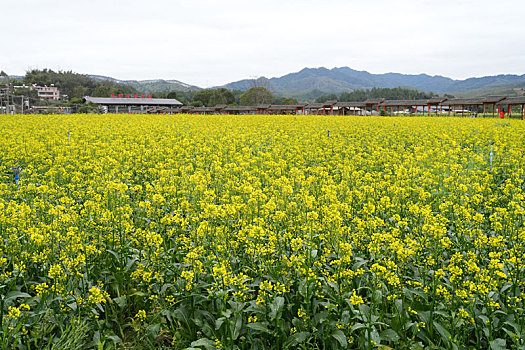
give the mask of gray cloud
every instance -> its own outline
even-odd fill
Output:
[[[505,73],[525,74],[525,48],[523,44],[525,1],[501,0],[497,3],[485,0],[433,1],[410,0],[388,1],[327,0],[323,1],[272,0],[261,2],[234,0],[215,1],[207,0],[181,1],[155,0],[106,1],[97,0],[86,2],[59,0],[40,1],[19,0],[4,7],[0,29],[10,34],[2,38],[2,49],[0,53],[0,68],[11,74],[21,74],[29,68],[48,68],[107,75],[122,79],[145,79],[156,78],[175,79],[202,86],[213,86],[252,76],[277,76],[308,67],[347,66],[376,73],[389,72],[438,74],[458,78]]]

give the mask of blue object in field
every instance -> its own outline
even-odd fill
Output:
[[[330,131],[328,129],[327,133],[329,139],[330,136]]]
[[[492,172],[493,157],[493,148],[491,145],[490,158],[490,169]]]
[[[15,182],[18,186],[19,182],[19,174],[15,174]]]

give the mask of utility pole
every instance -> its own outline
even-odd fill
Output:
[[[9,96],[9,92],[10,86],[9,88],[10,82],[8,74],[3,71],[1,71],[0,74],[0,76],[2,76],[6,77],[7,81],[7,89],[6,96],[7,100],[6,109],[6,114],[10,114]]]
[[[24,108],[25,100],[25,96],[21,95],[23,96],[17,96],[21,98],[21,114],[24,114]]]

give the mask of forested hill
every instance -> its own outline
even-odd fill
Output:
[[[102,97],[108,97],[113,93],[117,94],[138,93],[138,90],[131,86],[123,84],[119,84],[111,81],[98,81],[92,78],[87,75],[75,73],[70,71],[60,71],[56,72],[49,69],[38,70],[34,69],[27,72],[22,82],[28,84],[46,85],[48,86],[53,85],[59,88],[61,95],[67,95],[68,99],[75,98],[81,98],[87,95]]]

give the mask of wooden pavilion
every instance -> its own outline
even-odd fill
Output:
[[[365,108],[365,116],[368,112],[368,109],[370,109],[370,115],[373,115],[373,110],[374,112],[377,108],[377,113],[379,114],[380,109],[379,105],[386,100],[383,98],[377,98],[375,99],[369,99],[365,101],[364,100]]]
[[[525,96],[520,96],[518,97],[508,97],[502,100],[498,101],[496,105],[501,108],[503,106],[507,106],[507,113],[508,117],[512,117],[512,107],[515,106],[521,106],[521,118],[525,120]]]
[[[215,108],[213,107],[196,107],[192,110],[193,114],[195,114],[199,115],[204,114],[214,114],[215,112]]]
[[[297,115],[298,114],[304,114],[305,112],[305,105],[301,104],[297,104],[299,105],[270,105],[267,109],[268,114],[285,114],[283,115],[293,114]]]
[[[418,107],[422,107],[424,116],[425,112],[425,107],[429,108],[428,109],[428,113],[430,113],[430,106],[428,100],[385,100],[379,104],[379,108],[383,107],[382,108],[392,116],[394,114],[394,110],[396,110],[395,114],[399,114],[402,107],[403,113],[408,107],[409,111],[409,114],[412,114],[412,110],[414,110],[417,117],[418,111]]]
[[[325,101],[327,102],[319,103],[315,103],[309,104],[304,107],[304,110],[306,114],[328,115],[333,115],[334,109],[334,105],[338,102],[336,101]]]
[[[213,114],[224,114],[223,109],[227,107],[227,105],[217,105],[213,107],[212,107],[214,111],[213,110]]]
[[[362,114],[365,107],[365,103],[363,102],[338,102],[334,104],[334,108],[337,110],[337,114],[340,115],[358,115],[357,111],[360,114]]]
[[[240,115],[253,114],[257,114],[257,107],[253,106],[230,106],[223,108],[222,111],[227,114]]]
[[[479,111],[482,106],[483,116],[485,116],[487,110],[487,106],[492,106],[492,114],[494,117],[497,103],[503,100],[506,97],[500,96],[487,96],[489,97],[473,98],[468,98],[464,99],[460,98],[453,99],[449,99],[445,101],[440,104],[442,106],[449,106],[448,113],[450,116],[451,110],[455,117],[459,107],[462,114],[466,111],[469,115],[472,111],[476,115],[481,112]]]
[[[257,114],[268,114],[268,110],[270,106],[269,104],[261,104],[256,107],[257,109]]]
[[[431,111],[433,106],[434,112],[434,113],[438,114],[442,114],[443,110],[443,108],[442,103],[446,101],[449,98],[441,97],[434,97],[436,98],[431,98],[427,100],[427,103],[429,107],[429,114]]]
[[[322,110],[323,110],[323,104],[321,103],[310,103],[312,104],[307,104],[305,107],[305,113],[308,114],[313,115],[324,114],[319,112]]]
[[[491,106],[492,108],[492,115],[494,118],[497,104],[498,103],[506,98],[506,96],[487,96],[489,97],[484,97],[482,98],[483,104],[483,116],[485,116],[487,111],[487,106]]]

